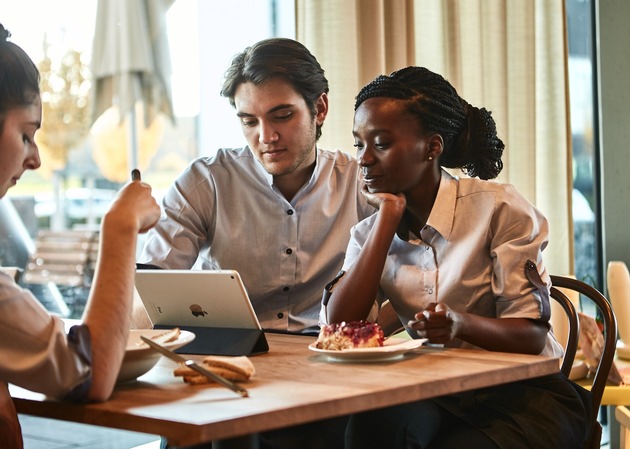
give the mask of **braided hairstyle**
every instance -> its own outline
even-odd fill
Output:
[[[311,111],[313,118],[317,113],[317,102],[322,93],[329,93],[329,86],[324,71],[317,60],[305,46],[299,42],[288,38],[270,38],[258,42],[235,56],[225,74],[223,85],[220,94],[228,98],[232,106],[235,106],[235,92],[240,84],[250,82],[257,86],[275,77],[280,77],[290,83],[293,87],[304,99]],[[316,139],[320,138],[322,125],[318,125],[316,131]]]
[[[12,35],[0,23],[0,132],[3,127],[6,113],[10,110],[19,107],[23,107],[31,105],[40,94],[39,83],[39,71],[29,56],[18,46],[7,39]]]
[[[444,148],[440,158],[440,166],[462,169],[467,175],[484,179],[493,179],[501,172],[503,165],[501,158],[505,145],[496,134],[496,125],[489,110],[472,106],[460,97],[454,87],[441,76],[423,67],[407,67],[387,75],[381,75],[362,88],[356,98],[355,111],[367,98],[384,97],[403,100],[407,111],[417,116],[422,126],[427,132],[440,134],[444,143]]]

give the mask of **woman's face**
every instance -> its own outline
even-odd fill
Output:
[[[432,173],[434,162],[427,160],[430,152],[429,144],[430,140],[421,129],[418,119],[404,109],[404,101],[390,98],[376,97],[364,101],[355,112],[353,133],[357,150],[357,157],[362,168],[363,179],[369,191],[373,193],[405,193],[433,179]]]
[[[38,149],[34,139],[35,132],[40,128],[42,117],[41,99],[38,95],[31,105],[11,109],[5,114],[3,126],[0,130],[0,199],[4,196],[10,187],[14,186],[22,175],[28,169],[37,169],[41,164]]]

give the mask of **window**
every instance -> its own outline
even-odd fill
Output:
[[[601,245],[599,186],[598,171],[596,167],[598,163],[596,141],[597,135],[595,109],[595,81],[593,16],[594,6],[592,0],[566,0],[569,53],[568,57],[573,155],[573,204],[575,263],[575,273],[577,278],[599,288],[603,285],[602,280],[602,268],[600,263]]]
[[[91,83],[90,63],[98,0],[23,0],[3,9],[2,23],[12,34],[12,40],[23,48],[40,68],[42,75],[42,97],[57,99],[62,106],[44,113],[44,123],[54,124],[50,131],[42,129],[37,134],[43,166],[38,170],[27,172],[7,195],[10,200],[0,205],[0,225],[21,226],[20,232],[5,232],[14,237],[14,241],[3,240],[0,246],[0,265],[21,265],[33,247],[33,241],[15,241],[35,238],[40,229],[62,230],[77,228],[97,229],[116,192],[126,180],[129,170],[110,166],[118,160],[126,160],[126,137],[111,126],[99,136],[95,126],[90,128],[88,109]],[[171,86],[176,120],[175,126],[166,118],[146,132],[147,139],[154,142],[149,163],[143,171],[143,179],[151,184],[157,200],[190,161],[200,155],[212,155],[220,146],[241,147],[244,141],[236,115],[228,100],[219,96],[222,78],[233,56],[258,40],[274,36],[295,37],[295,8],[293,0],[234,0],[227,2],[195,0],[175,0],[167,13],[167,22],[172,68]],[[24,226],[2,218],[4,205],[20,216]],[[79,74],[80,81],[71,86],[65,82],[69,69]]]
[[[194,0],[175,0],[167,15],[173,72],[171,80],[177,126],[165,121],[148,169],[142,175],[151,184],[158,199],[190,160],[199,155],[212,155],[217,148],[227,146],[242,146],[243,139],[233,110],[226,99],[219,96],[221,79],[233,55],[255,41],[272,36],[295,37],[295,6],[293,0],[233,0],[229,2]],[[573,205],[576,277],[597,286],[602,286],[600,223],[596,138],[594,88],[593,0],[566,0],[569,44],[569,77],[573,139],[574,188]],[[95,227],[121,181],[108,179],[96,161],[94,140],[87,136],[71,147],[64,148],[64,155],[54,166],[47,154],[43,154],[44,166],[36,172],[29,172],[8,194],[32,237],[40,229],[50,228]],[[54,71],[59,69],[63,56],[72,50],[81,54],[80,63],[89,68],[97,0],[23,0],[3,9],[2,23],[13,33],[13,40],[24,48],[38,64],[48,55]],[[74,20],[65,13],[70,10],[84,20]],[[3,256],[12,251],[0,250],[0,264]]]
[[[233,110],[226,99],[219,96],[220,84],[225,70],[236,53],[258,40],[275,35],[294,37],[294,3],[289,0],[239,0],[228,2],[209,2],[194,0],[176,0],[168,11],[167,20],[171,51],[173,104],[177,122],[175,126],[165,119],[150,165],[142,177],[152,184],[158,197],[193,158],[199,155],[211,155],[220,146],[241,146],[244,141]],[[50,202],[56,198],[64,204],[66,191],[71,198],[84,193],[84,188],[116,191],[123,181],[107,179],[97,157],[94,136],[85,135],[52,164],[50,154],[42,150],[43,167],[35,172],[29,172],[9,194],[16,202],[38,201],[41,197],[48,203],[32,209],[45,212],[26,219],[32,234],[39,227],[67,228],[80,224],[98,223],[100,216],[90,216],[90,197],[86,198],[83,212],[79,211],[75,201],[60,208],[61,222],[56,222]],[[3,23],[12,33],[12,40],[22,46],[38,65],[48,55],[53,72],[62,72],[62,58],[73,50],[79,53],[80,60],[74,62],[89,70],[97,0],[62,0],[54,2],[43,0],[26,0],[17,3],[3,13]],[[73,20],[65,13],[70,9],[85,20]],[[71,221],[67,216],[69,206],[73,208]],[[71,125],[58,128],[67,130]],[[112,154],[104,158],[111,161]]]

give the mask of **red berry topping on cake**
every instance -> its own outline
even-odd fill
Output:
[[[336,350],[375,347],[383,346],[384,336],[382,329],[377,323],[373,323],[361,320],[361,321],[344,322],[325,325],[321,328],[316,345],[318,349]]]

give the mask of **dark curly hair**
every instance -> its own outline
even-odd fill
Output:
[[[288,81],[303,98],[310,109],[313,117],[317,114],[317,101],[322,93],[328,93],[329,86],[323,70],[317,60],[304,45],[294,40],[286,38],[269,38],[261,41],[249,47],[234,57],[230,66],[225,74],[221,95],[228,98],[232,106],[235,106],[234,96],[239,85],[248,82],[259,85],[275,77],[280,77]],[[322,125],[317,125],[316,138],[320,138]]]
[[[385,97],[403,100],[408,111],[417,116],[424,129],[429,132],[440,134],[444,142],[444,148],[440,158],[440,165],[449,168],[459,168],[470,176],[485,179],[493,179],[502,171],[503,164],[501,159],[505,145],[497,135],[496,125],[490,111],[472,106],[460,97],[454,87],[441,76],[423,67],[407,67],[387,75],[381,75],[362,88],[356,98],[355,110],[367,99],[375,97]]]
[[[8,40],[11,34],[0,23],[0,131],[3,128],[5,116],[8,111],[17,107],[22,107],[31,105],[39,95],[40,91],[39,84],[40,79],[39,72],[37,68],[29,56],[19,46]]]

